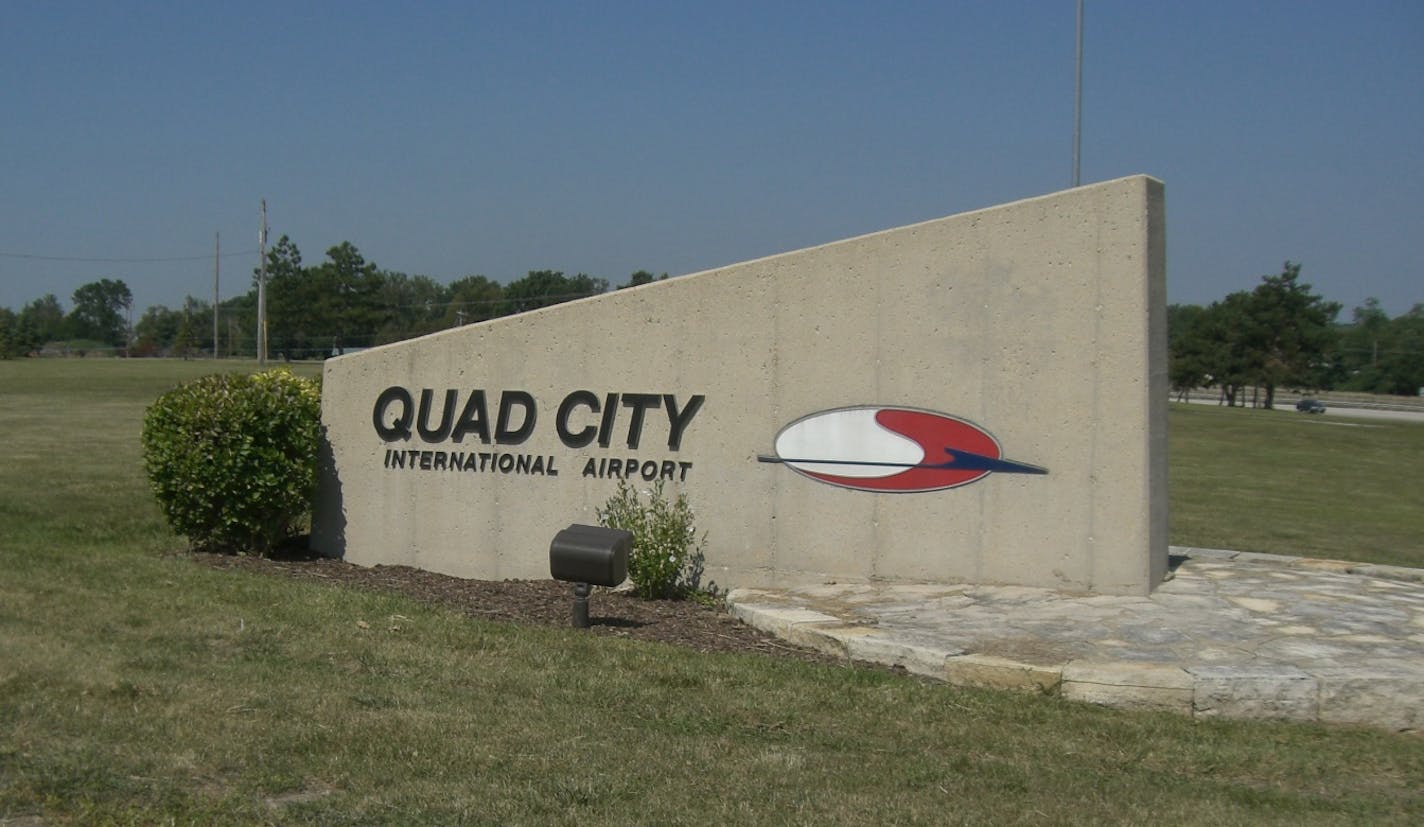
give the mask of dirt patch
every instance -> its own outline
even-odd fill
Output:
[[[238,569],[273,576],[286,576],[317,580],[339,586],[391,592],[455,609],[471,617],[491,621],[567,628],[571,626],[572,585],[551,580],[480,581],[458,578],[404,566],[361,567],[340,560],[295,552],[272,558],[196,553],[186,555],[196,562],[220,569]],[[787,644],[732,617],[720,602],[645,600],[624,592],[596,589],[590,600],[590,623],[587,633],[661,642],[705,652],[755,653],[822,663],[844,663],[843,659]]]

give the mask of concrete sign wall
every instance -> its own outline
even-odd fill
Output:
[[[468,578],[547,578],[550,539],[570,522],[592,522],[621,477],[645,487],[658,478],[686,491],[708,536],[706,578],[724,587],[871,580],[1018,584],[1114,594],[1146,594],[1166,573],[1166,375],[1163,193],[1159,181],[1133,177],[802,250],[465,327],[326,362],[322,411],[330,446],[314,526],[313,547],[359,564],[405,564]]]

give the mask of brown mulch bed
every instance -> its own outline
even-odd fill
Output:
[[[306,578],[348,587],[392,592],[458,610],[471,617],[491,621],[567,628],[571,626],[572,585],[551,580],[517,580],[495,581],[469,580],[404,566],[377,566],[369,568],[293,550],[272,558],[195,552],[186,555],[196,562],[220,569],[249,571],[267,575]],[[691,600],[645,600],[624,592],[595,589],[589,603],[590,633],[661,642],[705,652],[757,653],[820,663],[845,663],[843,659],[787,644],[732,617],[719,602],[710,604]]]

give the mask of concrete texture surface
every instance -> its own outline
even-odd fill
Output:
[[[1167,563],[1166,494],[1165,213],[1162,183],[1135,176],[885,231],[480,323],[329,360],[324,367],[322,415],[328,441],[312,531],[314,549],[362,565],[403,564],[463,577],[489,579],[547,577],[549,541],[571,522],[592,523],[621,478],[643,489],[654,477],[671,476],[717,537],[706,556],[706,576],[726,586],[785,586],[824,582],[895,580],[1011,584],[1144,596],[1161,582]],[[972,484],[924,493],[871,493],[820,483],[782,463],[764,462],[785,427],[819,413],[852,408],[930,411],[973,423],[1002,447],[1002,458],[1048,471],[1041,475],[996,470]],[[926,468],[945,461],[954,445],[941,436],[917,443]]]
[[[1424,730],[1424,570],[1216,550],[1173,548],[1173,576],[1150,596],[1075,595],[1028,587],[925,584],[917,585],[827,584],[784,589],[737,589],[727,596],[733,614],[789,641],[855,659],[897,666],[953,684],[1060,694],[1065,698],[1125,708],[1164,710],[1200,717],[1269,718],[1368,725],[1395,730]]]

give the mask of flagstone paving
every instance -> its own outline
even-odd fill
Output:
[[[1173,547],[1173,574],[1149,596],[1083,596],[1025,587],[964,585],[829,584],[789,589],[737,589],[727,597],[733,615],[791,642],[856,659],[887,664],[959,685],[1023,689],[1119,707],[1169,710],[1201,717],[1274,718],[1367,725],[1397,730],[1424,730],[1424,570],[1239,552]]]

